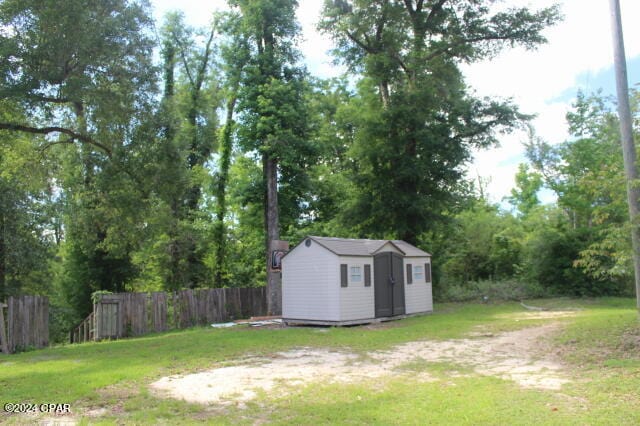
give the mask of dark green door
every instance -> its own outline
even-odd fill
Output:
[[[403,259],[400,255],[390,252],[385,252],[374,256],[375,317],[386,317],[405,314],[404,282],[404,276]]]
[[[393,315],[401,315],[405,314],[405,305],[404,282],[405,284],[404,276],[403,257],[395,253],[391,253],[392,275],[394,278],[394,285],[392,285],[392,291],[393,295],[392,299]]]

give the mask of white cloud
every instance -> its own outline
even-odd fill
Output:
[[[593,75],[612,66],[613,59],[609,7],[606,1],[565,0],[560,2],[565,19],[562,23],[544,31],[549,43],[529,52],[519,48],[507,51],[489,61],[465,66],[464,70],[468,84],[476,90],[479,95],[488,96],[511,97],[524,113],[538,115],[532,123],[538,135],[549,142],[558,143],[568,138],[565,116],[570,109],[570,101],[558,101],[558,97],[566,91],[577,92],[579,88],[589,93],[600,88],[581,85],[578,78],[582,75]],[[500,147],[489,152],[476,153],[475,161],[469,168],[470,177],[479,171],[483,177],[491,177],[488,191],[493,201],[499,201],[508,194],[514,182],[514,171],[518,168],[503,160],[523,155],[524,150],[520,142],[526,140],[526,134],[505,136]],[[640,43],[634,42],[640,38],[640,26],[635,25],[634,18],[640,15],[640,3],[636,0],[621,0],[627,57],[631,58],[640,54]],[[504,4],[540,8],[553,4],[550,0],[531,1],[511,0]],[[630,76],[635,82],[640,76]]]
[[[335,77],[343,74],[345,70],[342,66],[338,66],[332,63],[332,58],[329,53],[333,46],[331,39],[327,35],[321,34],[316,29],[320,18],[323,5],[323,1],[306,1],[302,0],[296,14],[302,28],[302,42],[299,47],[305,57],[305,61],[311,73],[319,77],[326,78]]]
[[[170,11],[182,11],[185,16],[185,21],[190,25],[196,27],[206,27],[211,23],[214,11],[216,11],[228,9],[226,0],[209,0],[205,1],[199,0],[183,0],[179,3],[174,0],[151,0],[154,13],[154,17],[158,26],[162,25],[163,19],[165,14]]]

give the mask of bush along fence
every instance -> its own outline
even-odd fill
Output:
[[[41,296],[26,296],[9,297],[6,304],[0,303],[0,349],[5,353],[13,353],[17,351],[29,349],[37,349],[47,347],[49,343],[49,302],[47,297]]]
[[[93,312],[80,324],[70,332],[70,341],[74,343],[111,338],[139,336],[149,333],[166,331],[172,329],[179,329],[248,317],[266,315],[267,311],[265,286],[255,288],[227,288],[184,290],[173,293],[158,292],[148,293],[130,293],[96,294]]]

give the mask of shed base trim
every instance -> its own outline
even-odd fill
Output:
[[[348,326],[355,325],[372,324],[389,321],[403,319],[411,317],[432,314],[434,311],[425,311],[423,312],[419,312],[408,314],[386,317],[370,318],[342,321],[320,320],[286,318],[282,318],[284,325],[308,325],[331,326]]]

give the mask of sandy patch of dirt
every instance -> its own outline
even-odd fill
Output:
[[[69,414],[56,416],[47,416],[41,417],[38,415],[21,414],[16,418],[20,419],[16,424],[25,424],[43,426],[75,426],[80,422],[74,416]],[[0,419],[0,423],[3,423],[2,419]]]
[[[450,362],[472,367],[478,373],[513,380],[523,387],[556,390],[569,380],[562,374],[562,366],[545,351],[545,338],[559,327],[555,324],[541,326],[503,333],[497,335],[485,334],[480,338],[439,341],[412,342],[397,346],[389,351],[371,354],[373,358],[386,363],[397,364],[412,357],[433,362]]]
[[[504,318],[513,319],[517,321],[526,320],[549,319],[554,319],[572,317],[576,315],[577,311],[568,311],[564,310],[562,311],[543,311],[523,312],[513,313],[509,314],[497,315],[498,318]]]
[[[640,349],[640,326],[637,326],[628,330],[623,333],[621,345],[621,349],[628,352],[632,354],[637,354]]]
[[[45,418],[38,420],[35,424],[42,426],[74,426],[78,424],[78,420],[74,418]]]
[[[242,365],[222,367],[210,371],[182,376],[169,376],[152,383],[151,387],[177,399],[182,399],[192,402],[207,403],[214,402],[218,403],[243,402],[254,399],[259,391],[269,391],[279,384],[300,385],[319,380],[348,383],[368,378],[375,378],[389,374],[388,367],[363,360],[358,354],[305,348],[275,354],[274,359],[254,358],[246,359]]]
[[[559,326],[553,324],[493,335],[485,333],[482,337],[441,341],[417,341],[396,346],[389,350],[370,353],[365,358],[353,353],[307,348],[278,353],[271,358],[250,358],[237,365],[218,368],[205,372],[180,376],[165,377],[151,384],[151,388],[161,395],[198,403],[241,404],[256,397],[259,392],[268,392],[281,384],[292,386],[302,385],[316,381],[349,383],[367,379],[402,374],[402,366],[414,361],[435,362],[449,362],[471,367],[476,373],[500,377],[514,381],[523,387],[556,390],[569,381],[562,372],[562,366],[551,358],[545,348],[544,339]],[[418,374],[412,376],[424,381],[437,380],[425,373]]]

